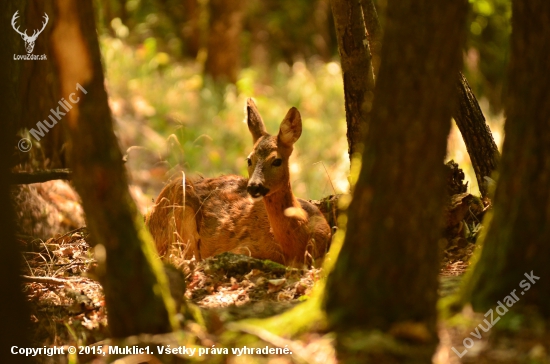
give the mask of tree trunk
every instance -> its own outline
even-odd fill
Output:
[[[495,192],[493,216],[483,243],[483,250],[465,290],[464,301],[471,300],[474,308],[483,312],[496,306],[498,301],[502,301],[513,292],[519,297],[519,305],[532,305],[548,319],[550,315],[550,266],[547,261],[550,254],[550,140],[550,42],[550,3],[544,0],[530,1],[513,0],[512,7],[511,57],[509,69],[505,135],[498,184]],[[528,279],[524,274],[532,274],[541,279]],[[526,289],[525,283],[531,286]]]
[[[378,73],[381,60],[381,54],[383,31],[380,24],[376,8],[372,0],[360,0],[360,2],[367,32],[368,43],[372,61],[373,71],[375,78]]]
[[[243,10],[243,2],[240,0],[209,0],[209,10],[210,22],[207,49],[207,57],[205,65],[205,73],[210,76],[216,81],[236,83],[240,66],[240,37],[242,28]]]
[[[6,81],[0,92],[0,105],[3,115],[0,133],[0,185],[0,229],[2,236],[0,247],[0,285],[3,297],[0,301],[0,321],[3,333],[0,337],[0,361],[19,364],[32,362],[29,357],[22,355],[10,355],[12,345],[24,348],[32,347],[29,338],[30,315],[26,301],[22,291],[22,283],[20,277],[20,269],[22,258],[15,239],[14,224],[15,217],[11,206],[9,179],[4,177],[9,174],[12,164],[12,157],[14,149],[13,137],[22,111],[21,99],[19,94],[21,85],[20,81],[22,61],[13,61],[13,54],[23,54],[23,42],[20,36],[11,29],[11,18],[18,9],[20,13],[25,12],[26,4],[14,1],[2,1],[0,5],[0,22],[4,34],[0,39],[0,69],[1,79]]]
[[[335,24],[342,69],[344,89],[347,128],[348,150],[351,162],[355,153],[360,153],[364,134],[368,126],[369,114],[371,110],[374,93],[374,77],[372,71],[370,55],[366,48],[366,32],[361,9],[358,0],[330,0]]]
[[[174,28],[176,34],[182,43],[184,55],[192,58],[196,58],[200,47],[200,27],[199,22],[200,12],[200,8],[198,0],[157,0],[157,4],[166,17],[170,20]]]
[[[58,19],[51,39],[60,85],[60,94],[72,105],[63,122],[70,138],[68,152],[76,189],[81,197],[97,258],[104,270],[101,280],[104,289],[110,330],[113,337],[122,337],[144,333],[161,333],[170,331],[178,325],[173,321],[175,312],[160,261],[156,256],[155,247],[129,193],[122,158],[112,126],[112,121],[107,99],[91,0],[57,0]]]
[[[184,10],[186,15],[185,20],[181,29],[179,29],[181,36],[184,41],[186,54],[196,59],[201,46],[201,34],[200,19],[201,7],[198,0],[184,0]]]
[[[389,0],[388,4],[387,21],[380,71],[376,86],[374,103],[362,159],[362,167],[349,209],[345,239],[334,270],[328,277],[325,303],[330,327],[337,331],[337,349],[341,359],[346,360],[353,350],[344,336],[352,330],[380,330],[389,333],[395,338],[426,344],[420,358],[393,357],[394,362],[428,362],[437,343],[436,324],[437,276],[439,269],[438,241],[441,237],[441,230],[446,177],[443,162],[451,119],[452,105],[448,100],[453,99],[456,74],[460,70],[466,2],[462,0],[435,2],[428,0]],[[377,356],[378,362],[388,362]]]
[[[117,1],[118,5],[118,10],[120,18],[122,23],[127,26],[131,29],[129,22],[130,19],[129,14],[127,10],[127,0],[119,0]]]
[[[487,183],[484,179],[485,176],[490,177],[497,167],[500,156],[499,152],[489,127],[486,123],[483,114],[475,96],[472,92],[467,80],[464,75],[460,72],[457,83],[458,99],[453,115],[456,123],[461,133],[471,160],[482,197],[487,197],[488,194]]]
[[[333,30],[331,28],[331,22],[330,18],[331,14],[330,4],[329,0],[316,0],[314,7],[313,17],[314,31],[315,33],[313,41],[317,52],[323,61],[327,63],[331,61],[333,56],[332,49],[331,34],[333,34]]]
[[[458,95],[456,95],[457,101],[456,107],[453,114],[455,121],[461,133],[471,160],[482,197],[487,197],[487,186],[484,176],[491,177],[497,166],[500,155],[491,133],[489,126],[486,124],[485,119],[476,98],[463,74],[459,73],[457,84]],[[372,0],[361,0],[361,3],[368,35],[369,47],[373,60],[373,68],[376,77],[380,60],[381,41],[383,32],[379,22],[375,6]]]
[[[11,203],[9,179],[0,177],[0,204],[2,208],[0,212],[0,229],[2,236],[2,240],[0,244],[0,285],[3,297],[0,301],[0,320],[3,332],[0,336],[0,347],[2,351],[0,355],[0,361],[6,363],[31,363],[30,358],[23,355],[11,355],[10,349],[14,346],[23,348],[32,346],[29,339],[30,314],[25,297],[22,292],[22,282],[20,276],[20,269],[22,262],[22,256],[15,238],[14,225],[15,217]],[[0,134],[0,175],[4,176],[8,175],[11,166],[12,142],[12,134],[3,130]],[[9,105],[2,103],[6,107],[1,110],[10,115]],[[3,57],[6,52],[2,52]]]
[[[51,108],[55,108],[60,99],[54,74],[53,63],[49,61],[53,54],[48,39],[52,31],[56,16],[52,2],[30,1],[24,9],[19,10],[16,26],[22,31],[26,29],[29,35],[41,29],[45,19],[43,15],[47,14],[48,18],[47,24],[36,39],[32,54],[38,56],[45,55],[48,60],[18,61],[13,61],[13,54],[9,56],[12,63],[17,63],[19,68],[17,76],[20,89],[16,103],[23,103],[20,118],[14,121],[17,126],[15,132],[25,128],[29,130],[38,129],[37,122],[50,121],[48,117]],[[31,152],[21,154],[23,163],[33,167],[46,168],[62,168],[66,165],[63,150],[64,138],[61,128],[52,128],[42,137],[38,140],[33,137],[29,138],[32,144]],[[23,39],[11,28],[7,34],[13,35],[20,44],[24,44]],[[22,49],[15,54],[26,54],[26,50]]]

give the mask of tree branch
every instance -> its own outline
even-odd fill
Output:
[[[42,183],[47,181],[60,179],[65,180],[72,180],[72,171],[69,169],[53,169],[51,170],[38,171],[30,172],[12,172],[10,184],[25,184]]]

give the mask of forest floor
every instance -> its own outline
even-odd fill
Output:
[[[251,348],[276,347],[291,348],[293,355],[248,355],[248,360],[236,355],[220,356],[207,354],[207,362],[246,363],[336,363],[333,336],[327,332],[325,322],[321,320],[292,339],[278,336],[258,326],[230,326],[243,319],[272,317],[287,311],[310,298],[314,285],[324,277],[320,269],[293,269],[243,256],[227,253],[200,262],[179,260],[176,254],[172,256],[173,265],[167,268],[170,277],[170,269],[184,272],[187,283],[172,278],[172,284],[180,284],[179,291],[192,306],[200,308],[203,323],[199,324],[190,320],[181,331],[189,335],[183,341],[187,347],[220,348],[246,347]],[[82,228],[35,244],[27,244],[24,267],[25,293],[31,305],[35,346],[51,346],[85,345],[103,349],[108,352],[108,330],[104,298],[101,285],[94,279],[96,264],[88,244],[86,229]],[[472,322],[483,322],[483,316],[466,310],[462,314],[467,318],[456,324],[447,320],[440,323],[440,345],[432,363],[545,363],[550,361],[518,360],[543,358],[548,349],[539,344],[533,345],[533,338],[528,336],[515,345],[508,344],[488,350],[490,334],[475,342],[475,346],[460,359],[450,348],[454,346],[460,354],[464,351],[461,340],[469,335]],[[454,259],[443,264],[440,275],[440,296],[448,296],[457,290],[475,246],[469,243],[463,249],[446,251],[446,256]],[[172,347],[185,345],[166,338],[133,339],[124,343],[172,343]],[[89,355],[78,356],[79,363],[103,363],[108,357]],[[45,357],[43,363],[60,363],[69,362],[67,357]],[[156,362],[151,358],[143,357],[136,362]],[[511,361],[502,358],[519,358]]]
[[[179,359],[210,363],[336,363],[334,335],[327,330],[326,322],[319,303],[319,286],[323,287],[324,275],[323,269],[294,269],[244,256],[226,253],[200,262],[182,260],[176,246],[164,268],[170,280],[172,293],[181,308],[179,316],[183,328],[175,335],[142,336],[116,342],[110,342],[103,291],[97,280],[98,267],[84,227],[43,240],[20,236],[24,259],[21,273],[25,282],[24,291],[30,304],[34,347],[61,346],[67,349],[71,345],[85,347],[82,354],[38,358],[40,363],[105,363],[117,358],[124,358],[120,363],[172,363]],[[445,214],[446,226],[440,275],[440,294],[439,346],[432,360],[433,364],[485,363],[550,363],[550,335],[541,321],[525,315],[507,314],[495,328],[485,332],[476,327],[484,322],[485,315],[473,312],[469,305],[450,315],[445,302],[457,292],[477,246],[475,241],[481,229],[481,215],[487,209],[467,192],[452,196]],[[186,347],[205,350],[200,357],[185,354],[153,357],[148,355],[97,355],[98,351],[108,352],[114,346]],[[288,349],[292,354],[265,354],[268,348]],[[232,350],[252,349],[253,354]],[[56,201],[62,204],[67,202],[58,197]]]

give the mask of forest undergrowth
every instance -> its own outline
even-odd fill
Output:
[[[120,146],[125,151],[132,192],[142,213],[147,213],[152,201],[170,177],[183,170],[188,174],[199,174],[210,177],[231,173],[246,175],[246,156],[253,145],[246,127],[243,109],[247,97],[254,97],[270,132],[274,132],[288,109],[294,105],[302,113],[304,130],[291,159],[292,188],[297,196],[313,199],[349,192],[349,165],[340,63],[314,61],[279,64],[269,69],[244,68],[237,84],[220,87],[201,75],[201,68],[196,62],[174,63],[168,54],[158,51],[155,40],[151,38],[138,48],[132,48],[119,39],[102,37],[102,48],[106,70],[106,84]],[[245,257],[228,254],[201,262],[181,260],[176,249],[169,260],[178,273],[173,277],[179,284],[174,297],[181,302],[184,296],[204,321],[189,320],[191,313],[182,312],[179,317],[185,324],[177,340],[172,337],[131,338],[127,342],[171,343],[196,347],[289,346],[296,353],[291,356],[274,356],[228,357],[226,363],[335,363],[334,338],[327,330],[319,304],[312,297],[315,284],[323,281],[326,273],[318,269],[291,269]],[[109,345],[106,312],[102,288],[96,279],[98,267],[84,227],[39,239],[19,239],[25,245],[24,264],[25,293],[31,305],[34,343],[38,346],[78,344],[105,347]],[[486,209],[476,197],[475,177],[458,130],[454,126],[449,138],[448,159],[454,159],[463,170],[469,183],[465,192],[455,194],[448,202],[445,214],[446,226],[440,276],[440,296],[447,297],[455,293],[476,249],[475,240],[482,229],[481,218]],[[459,361],[450,347],[460,344],[474,322],[480,318],[467,310],[440,322],[440,346],[434,358],[434,363],[482,362],[487,339],[480,342],[478,349]],[[306,328],[289,337],[282,337],[241,320],[273,317],[271,325],[281,324],[276,315],[290,312],[306,300],[312,309],[304,318],[310,321]],[[98,363],[105,358],[84,355],[67,358],[68,362]],[[501,117],[488,119],[496,139],[499,144]],[[223,361],[221,357],[208,357],[209,362]]]

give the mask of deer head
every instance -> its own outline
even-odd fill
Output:
[[[45,21],[42,27],[39,31],[34,30],[32,36],[27,36],[26,30],[23,32],[19,31],[19,27],[16,28],[16,20],[18,17],[18,11],[12,16],[12,21],[11,23],[13,28],[17,33],[21,35],[25,43],[25,46],[27,53],[31,53],[34,48],[35,42],[38,36],[44,29],[47,24],[49,19],[47,14],[44,15]]]
[[[249,174],[249,181],[247,190],[253,198],[260,198],[282,189],[288,187],[290,182],[288,160],[293,150],[293,146],[300,136],[302,131],[302,124],[300,114],[296,108],[291,108],[281,123],[278,135],[274,136],[268,134],[266,130],[265,125],[252,99],[247,99],[247,121],[250,133],[252,134],[254,145],[254,149],[247,159]]]

